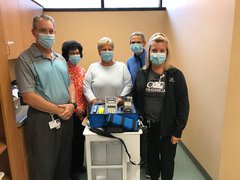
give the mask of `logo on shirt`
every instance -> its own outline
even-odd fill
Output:
[[[169,77],[169,82],[175,82],[174,78],[172,76],[170,79]]]
[[[165,82],[164,78],[165,76],[164,73],[161,77],[160,75],[159,81],[150,81],[147,83],[146,92],[150,93],[153,92],[158,92],[162,93],[165,92]]]

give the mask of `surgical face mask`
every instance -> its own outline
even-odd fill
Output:
[[[151,53],[150,56],[150,60],[153,64],[158,65],[163,64],[161,63],[165,62],[166,58],[166,53]]]
[[[39,44],[43,47],[47,49],[50,49],[55,41],[55,35],[53,34],[48,34],[38,33],[39,38],[38,39]]]
[[[143,45],[140,43],[134,43],[130,45],[130,50],[131,48],[132,52],[136,54],[142,52],[143,50]]]
[[[69,57],[69,61],[72,63],[70,64],[76,65],[80,62],[81,58],[79,54],[75,55],[70,55]]]
[[[101,53],[101,57],[104,62],[110,62],[113,58],[113,51],[102,51]]]

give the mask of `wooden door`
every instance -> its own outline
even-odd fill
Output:
[[[8,60],[7,56],[4,36],[3,32],[3,28],[2,19],[0,18],[0,50],[1,54],[0,59],[0,108],[1,106],[0,115],[0,144],[1,142],[0,148],[2,149],[2,153],[0,153],[0,170],[5,171],[7,176],[11,179],[16,180],[26,180],[24,172],[23,163],[23,153],[22,148],[19,141],[19,131],[16,125],[16,121],[14,108],[12,94],[11,95],[10,78],[9,73]],[[0,16],[1,18],[1,7],[0,9]]]
[[[44,9],[32,1],[30,0],[19,0],[19,5],[21,24],[21,31],[23,39],[23,48],[25,49],[29,48],[32,43],[35,42],[35,38],[33,36],[31,32],[32,26],[32,22],[34,17],[38,15],[41,15]]]
[[[21,29],[20,19],[19,12],[19,7],[18,0],[0,0],[0,4],[2,11],[1,15],[2,19],[3,31],[4,31],[5,43],[4,43],[7,48],[8,59],[16,59],[23,50],[22,38]]]

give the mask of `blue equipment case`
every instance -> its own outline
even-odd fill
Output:
[[[106,110],[104,103],[103,105],[93,105],[91,109],[89,117],[90,127],[93,128],[99,128],[104,127],[104,123],[106,118],[107,118],[108,112],[107,114]],[[119,107],[115,113],[112,114],[114,114],[126,117],[127,118],[134,120],[137,122],[138,120],[138,115],[135,110],[134,105],[132,105],[131,110],[131,112],[123,112],[121,107]]]

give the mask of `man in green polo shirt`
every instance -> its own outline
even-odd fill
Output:
[[[45,15],[37,16],[33,19],[33,27],[32,32],[36,40],[36,42],[32,44],[30,48],[23,52],[19,57],[16,68],[17,83],[24,102],[29,105],[28,114],[25,127],[26,131],[26,146],[29,153],[29,172],[31,180],[68,180],[69,176],[71,155],[71,147],[73,128],[72,115],[76,107],[74,87],[71,83],[65,59],[59,54],[53,51],[52,46],[55,39],[55,33],[54,20],[52,17]]]

